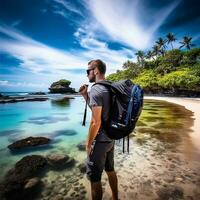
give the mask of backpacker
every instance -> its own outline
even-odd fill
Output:
[[[139,85],[135,84],[130,80],[124,80],[116,82],[104,81],[103,81],[95,83],[93,86],[97,84],[103,85],[109,89],[111,95],[110,108],[110,113],[109,120],[105,122],[106,121],[102,121],[102,124],[105,130],[105,131],[109,138],[117,140],[123,138],[123,151],[124,153],[124,149],[125,137],[128,136],[127,140],[128,142],[127,149],[129,152],[129,135],[134,129],[137,121],[141,113],[143,105],[143,91]]]

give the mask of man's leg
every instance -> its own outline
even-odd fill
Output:
[[[106,172],[108,176],[109,183],[112,193],[113,200],[118,200],[118,181],[117,176],[115,171],[106,171]]]
[[[112,193],[113,200],[118,200],[118,181],[116,173],[114,169],[114,142],[112,142],[109,150],[107,153],[106,158],[105,166],[105,170],[108,176],[109,183]]]
[[[92,200],[102,200],[102,186],[101,181],[97,181],[99,182],[91,182],[91,186]]]
[[[106,156],[107,144],[99,142],[95,142],[97,143],[93,146],[93,150],[92,153],[89,154],[88,157],[86,164],[86,170],[87,176],[90,181],[91,186],[91,190],[92,200],[101,200],[102,198],[102,191],[101,176],[104,168]]]

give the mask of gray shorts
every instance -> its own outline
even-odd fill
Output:
[[[90,155],[87,156],[86,167],[87,178],[92,182],[97,182],[101,180],[101,176],[104,169],[106,170],[104,171],[114,171],[114,140],[111,142],[107,142],[95,141],[94,140],[93,145]]]

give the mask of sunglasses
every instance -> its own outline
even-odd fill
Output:
[[[90,68],[92,69],[88,69],[86,70],[87,74],[88,76],[90,72],[90,71],[96,69],[94,68]]]

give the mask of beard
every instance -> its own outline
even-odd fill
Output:
[[[95,82],[95,76],[90,79],[89,80],[90,84],[91,83]]]

